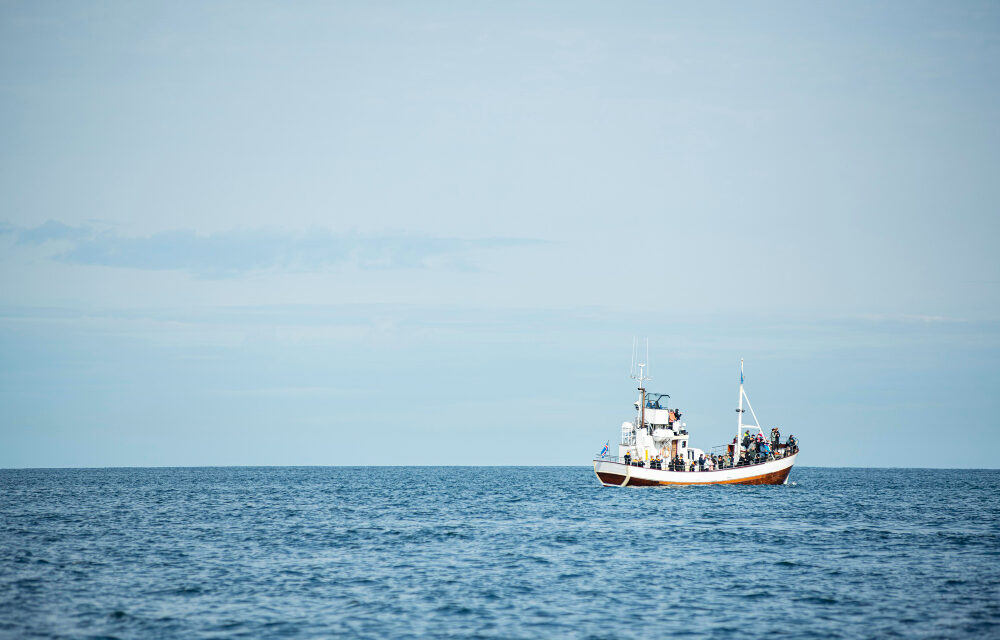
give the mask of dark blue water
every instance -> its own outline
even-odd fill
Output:
[[[776,636],[804,638],[1000,637],[1000,471],[795,469],[786,487],[601,488],[588,468],[215,468],[0,471],[0,635],[7,637],[274,637],[565,637],[598,638],[682,636],[721,638]]]

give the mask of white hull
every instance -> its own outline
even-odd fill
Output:
[[[798,452],[789,456],[759,464],[713,471],[695,472],[674,471],[628,466],[623,463],[600,459],[594,460],[594,472],[600,482],[605,486],[697,485],[716,484],[784,484],[797,457]]]

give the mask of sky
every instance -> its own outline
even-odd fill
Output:
[[[1000,375],[1000,4],[971,2],[694,3],[570,2],[143,3],[2,2],[0,12],[0,467],[425,464],[586,465],[631,416],[637,390],[628,376],[632,337],[648,338],[653,391],[668,393],[684,413],[693,445],[708,449],[733,437],[741,357],[746,361],[747,392],[763,425],[798,436],[803,466],[996,467],[1000,440],[995,399]]]

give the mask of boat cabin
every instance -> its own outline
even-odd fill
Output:
[[[668,405],[669,395],[664,393],[644,393],[643,400],[632,403],[637,411],[638,417],[636,421],[622,423],[622,439],[619,445],[619,458],[624,458],[626,453],[638,460],[646,461],[658,458],[667,461],[679,456],[687,460],[693,452],[695,460],[702,451],[688,449],[688,433],[685,423],[680,421],[681,411]],[[641,426],[636,427],[641,421]]]

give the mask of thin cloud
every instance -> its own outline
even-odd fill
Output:
[[[53,246],[49,258],[63,263],[147,270],[182,270],[204,277],[232,277],[252,272],[269,271],[312,271],[347,265],[367,270],[388,269],[435,269],[465,272],[476,268],[470,258],[477,251],[502,249],[537,244],[540,240],[521,238],[466,238],[432,237],[399,233],[378,235],[335,232],[318,228],[300,232],[282,232],[255,230],[200,234],[190,230],[168,230],[144,236],[129,236],[85,226],[70,226],[55,220],[32,228],[22,228],[9,225],[0,225],[0,233],[13,235],[18,245]]]
[[[50,241],[69,240],[77,240],[91,235],[92,231],[87,227],[74,227],[54,220],[50,220],[34,228],[21,229],[10,225],[3,225],[2,233],[11,233],[16,235],[18,244],[25,245],[40,245]]]

